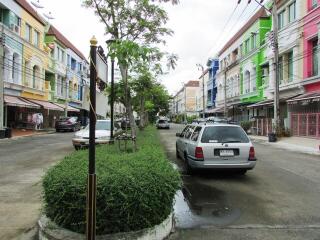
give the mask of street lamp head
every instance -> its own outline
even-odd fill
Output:
[[[90,41],[91,46],[96,46],[98,42],[95,36],[93,36]]]

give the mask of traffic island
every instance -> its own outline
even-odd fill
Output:
[[[163,222],[155,226],[137,231],[121,233],[102,235],[96,237],[97,240],[122,240],[120,239],[126,240],[161,240],[169,236],[173,229],[174,225],[173,214],[171,213]],[[66,240],[64,239],[73,240],[85,240],[86,236],[83,234],[76,233],[58,226],[44,215],[43,215],[38,222],[39,230],[39,240]]]
[[[179,173],[170,163],[167,158],[165,152],[160,143],[159,134],[154,127],[149,127],[137,134],[137,151],[133,151],[134,146],[128,146],[127,152],[120,151],[117,145],[101,145],[96,148],[97,194],[96,231],[101,240],[111,236],[123,236],[119,239],[161,239],[168,235],[172,228],[172,212],[175,194],[182,184]],[[40,239],[58,239],[60,238],[49,238],[53,226],[58,236],[67,231],[77,239],[84,236],[86,225],[86,191],[88,160],[88,150],[76,151],[48,170],[43,180],[44,213],[46,217],[41,218],[50,220],[40,220]],[[64,237],[60,239],[73,239]]]

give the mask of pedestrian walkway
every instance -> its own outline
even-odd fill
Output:
[[[262,136],[250,135],[250,138],[255,142],[266,144],[279,148],[280,148],[292,151],[305,153],[309,154],[320,155],[320,140],[318,139],[314,139],[298,137],[285,137],[279,138],[277,142],[268,142],[268,137]]]
[[[11,130],[12,138],[24,137],[29,136],[39,135],[44,134],[51,133],[56,130],[52,129],[44,129],[40,130],[28,129],[13,129]]]

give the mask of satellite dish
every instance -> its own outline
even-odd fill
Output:
[[[44,7],[40,2],[39,0],[35,1],[33,1],[35,0],[31,1],[31,3],[34,7],[39,8],[44,8]]]
[[[51,12],[47,13],[42,14],[49,20],[51,20],[55,18],[53,17]]]

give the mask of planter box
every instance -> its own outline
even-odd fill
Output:
[[[174,225],[172,212],[162,223],[153,227],[133,232],[119,233],[103,235],[99,235],[95,238],[98,240],[161,240],[165,238],[170,234],[172,230]],[[43,215],[38,222],[39,228],[39,240],[85,240],[86,238],[84,234],[76,233],[58,226],[45,216]]]

